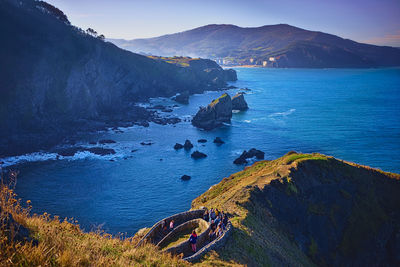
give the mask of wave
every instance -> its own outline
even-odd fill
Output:
[[[35,153],[26,154],[22,155],[9,157],[0,159],[3,162],[2,167],[6,167],[22,163],[32,162],[45,161],[51,160],[55,160],[60,156],[56,153],[35,152]]]
[[[283,112],[277,112],[269,115],[268,117],[272,118],[275,117],[280,117],[278,116],[284,117],[289,115],[295,112],[297,110],[295,109],[290,109],[290,110]]]
[[[132,150],[137,149],[137,146],[121,146],[121,144],[107,144],[99,147],[107,148],[112,148],[115,152],[115,154],[102,155],[96,154],[86,150],[78,151],[72,156],[63,156],[55,152],[36,152],[22,155],[0,158],[0,162],[2,162],[1,167],[7,167],[20,164],[36,162],[40,162],[60,160],[66,160],[71,161],[75,160],[90,159],[114,160],[117,159],[128,158],[132,156]],[[84,148],[82,149],[89,148],[98,147],[100,146],[95,145],[83,144],[77,144],[78,146]],[[71,148],[75,146],[64,146],[60,148]]]

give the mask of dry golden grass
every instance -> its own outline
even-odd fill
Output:
[[[27,207],[23,208],[20,201],[16,199],[16,194],[7,186],[1,183],[0,188],[0,266],[185,266],[189,264],[169,254],[160,252],[155,246],[148,244],[134,248],[140,237],[136,235],[132,238],[124,239],[112,236],[101,231],[85,233],[81,230],[74,220],[70,219],[61,220],[56,216],[52,217],[48,214],[29,216],[30,208],[28,200]],[[22,225],[30,229],[31,241],[19,241],[15,240],[18,230],[18,225]],[[11,215],[14,220],[11,224],[6,222]]]

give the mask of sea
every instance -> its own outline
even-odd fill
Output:
[[[189,105],[179,105],[171,112],[162,115],[180,117],[183,121],[174,125],[160,125],[152,123],[147,127],[137,126],[88,134],[81,137],[76,145],[90,147],[89,142],[112,138],[116,143],[102,146],[116,150],[116,155],[100,156],[85,152],[81,152],[72,157],[58,157],[55,153],[41,152],[0,159],[3,163],[3,169],[12,169],[20,171],[15,189],[22,201],[31,200],[33,206],[32,213],[40,214],[46,212],[64,218],[74,218],[86,232],[100,228],[109,233],[131,236],[141,228],[150,227],[160,219],[190,209],[192,200],[229,175],[242,170],[245,166],[232,163],[245,150],[255,148],[263,151],[267,160],[275,159],[292,150],[306,153],[317,152],[387,171],[400,173],[400,68],[364,69],[288,69],[236,68],[239,80],[230,84],[238,88],[225,91],[208,92],[191,96]],[[211,131],[200,130],[191,125],[190,119],[200,108],[225,92],[233,96],[241,88],[248,88],[245,98],[250,108],[245,112],[234,112],[231,123]],[[168,98],[157,98],[141,104],[145,106],[162,104],[170,106],[177,104]],[[183,143],[188,138],[195,147],[189,151],[173,149],[175,143]],[[207,154],[207,158],[195,160],[189,155],[196,150]],[[226,143],[218,146],[212,141],[218,136]],[[189,181],[180,180],[182,175],[192,176]],[[198,139],[206,139],[207,143],[198,143]],[[143,141],[152,145],[140,145]]]

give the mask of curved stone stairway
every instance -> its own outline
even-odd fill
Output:
[[[188,240],[182,242],[172,247],[162,250],[174,254],[183,255],[183,259],[190,262],[194,262],[201,258],[204,254],[213,249],[219,248],[225,244],[226,240],[229,236],[233,227],[229,221],[227,225],[226,229],[221,236],[210,242],[208,236],[210,231],[210,227],[209,223],[202,219],[204,213],[204,209],[200,209],[198,210],[193,210],[173,215],[163,219],[156,223],[149,231],[139,242],[137,246],[141,245],[145,242],[149,242],[161,247],[167,244],[183,231],[190,229],[194,229],[200,225],[204,228],[207,228],[201,233],[199,233],[197,241],[197,252],[193,253],[191,250],[190,245]],[[166,221],[168,226],[171,220],[174,220],[174,229],[168,233],[164,233],[161,226],[163,221]]]

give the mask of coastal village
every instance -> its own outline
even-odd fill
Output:
[[[271,56],[267,58],[252,58],[254,57],[247,59],[236,59],[232,57],[216,58],[212,58],[214,61],[222,66],[230,67],[234,66],[247,67],[261,67],[265,68],[278,67],[278,63],[280,58],[285,55],[280,55],[278,56]]]

